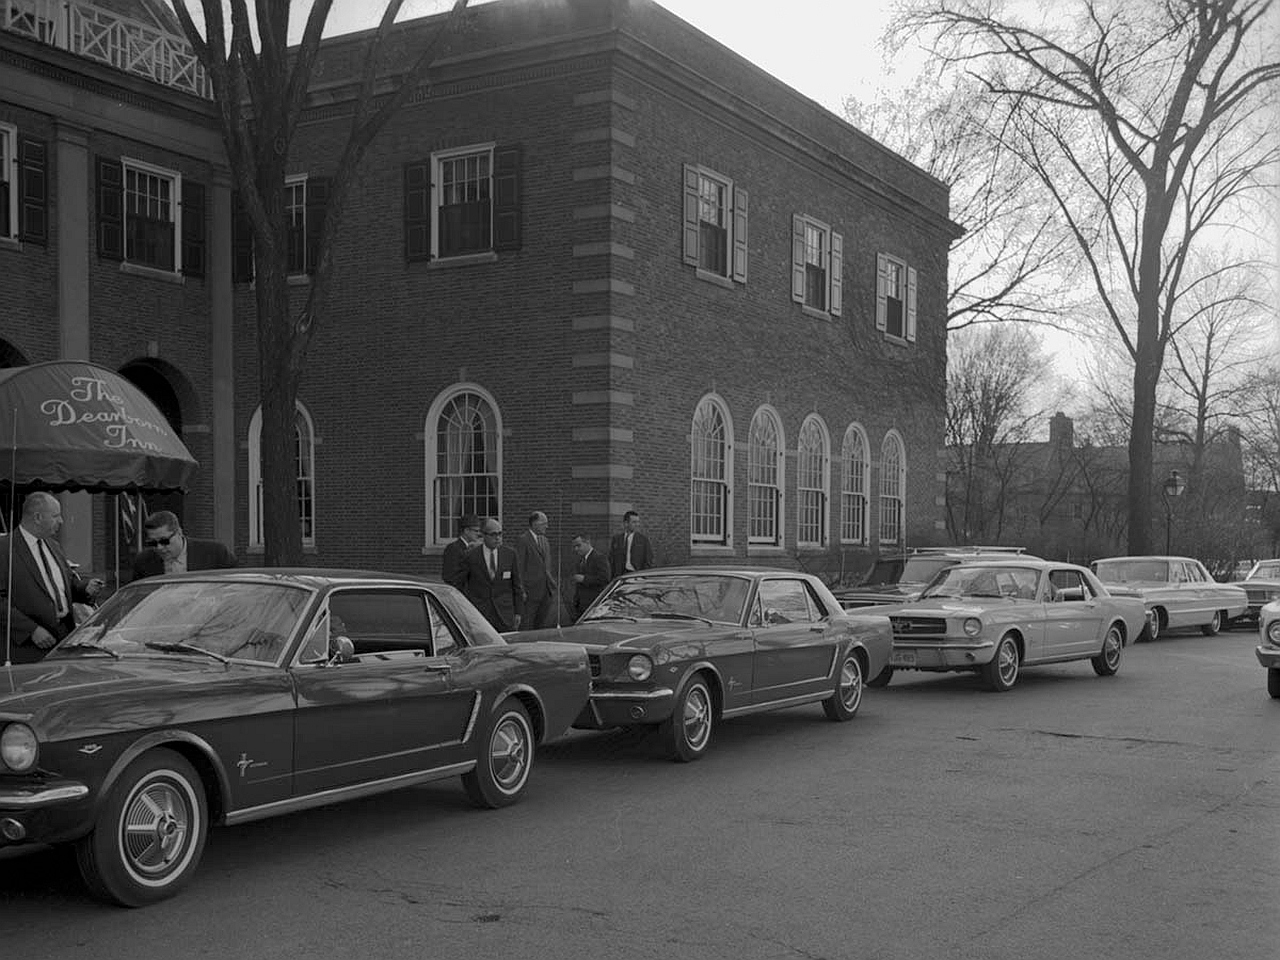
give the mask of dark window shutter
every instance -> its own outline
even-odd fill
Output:
[[[499,251],[520,250],[522,233],[520,191],[521,147],[513,146],[494,150],[494,250]]]
[[[254,279],[254,252],[252,223],[244,206],[240,194],[237,190],[232,197],[232,227],[231,231],[232,257],[232,283],[248,283]]]
[[[696,168],[688,164],[683,165],[683,260],[685,264],[697,267],[699,262],[700,217],[700,176]]]
[[[330,194],[331,179],[327,178],[308,176],[306,183],[306,197],[305,201],[306,211],[306,270],[308,274],[314,273],[318,263],[320,238]]]
[[[405,256],[408,261],[429,259],[431,253],[430,244],[431,204],[430,161],[407,163],[404,168],[404,208]]]
[[[204,185],[184,178],[182,185],[182,271],[185,276],[204,277],[206,269],[206,195]]]
[[[97,157],[97,225],[98,255],[104,259],[123,260],[123,169],[120,161]]]
[[[23,139],[20,146],[20,212],[19,235],[23,241],[44,245],[48,241],[48,185],[47,146],[45,142],[31,139]]]

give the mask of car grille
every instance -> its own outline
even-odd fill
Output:
[[[600,656],[596,654],[588,654],[588,658],[590,674],[591,678],[598,678],[601,673],[601,663]]]
[[[1269,601],[1273,592],[1273,588],[1246,588],[1247,599],[1249,603],[1265,604]]]
[[[946,629],[946,618],[908,617],[890,617],[893,635],[897,637],[914,637],[937,636],[945,635]]]

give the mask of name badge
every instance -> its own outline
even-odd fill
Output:
[[[502,579],[506,580],[510,579],[512,574],[511,570],[506,570],[502,572]]]

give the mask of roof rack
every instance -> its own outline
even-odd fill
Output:
[[[922,547],[914,548],[912,552],[916,555],[931,555],[965,553],[977,555],[987,553],[1020,554],[1025,552],[1026,548],[1019,546],[1007,546],[989,545],[983,546],[971,545],[963,546],[941,547]]]

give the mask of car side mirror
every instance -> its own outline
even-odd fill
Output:
[[[338,636],[330,640],[331,652],[330,663],[345,663],[355,661],[354,643],[348,636]]]

